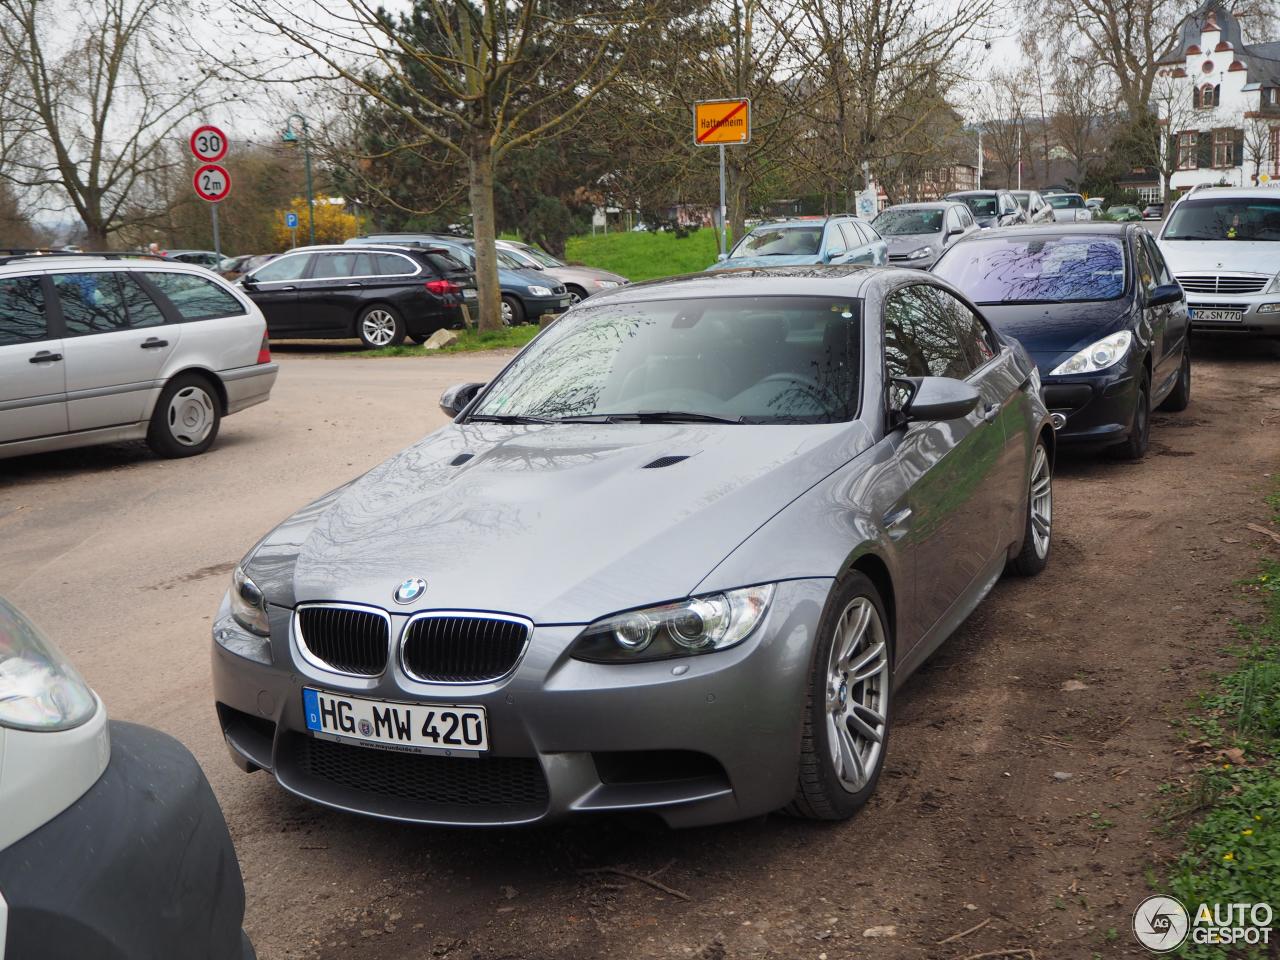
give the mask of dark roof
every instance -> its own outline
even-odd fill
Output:
[[[1183,64],[1187,49],[1192,45],[1199,45],[1206,21],[1212,16],[1220,32],[1220,39],[1231,45],[1231,51],[1223,51],[1224,59],[1228,55],[1244,63],[1247,69],[1247,82],[1268,85],[1280,85],[1280,40],[1249,45],[1244,43],[1239,21],[1221,0],[1206,0],[1182,21],[1172,44],[1157,60],[1163,64]],[[1216,51],[1204,50],[1205,55],[1213,57]]]
[[[986,229],[972,233],[956,243],[964,243],[994,236],[1034,236],[1053,237],[1085,233],[1090,234],[1122,236],[1136,225],[1131,222],[1094,221],[1081,221],[1067,222],[1058,223],[1029,224]]]

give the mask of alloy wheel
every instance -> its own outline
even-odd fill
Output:
[[[375,309],[368,312],[361,322],[362,333],[367,341],[377,347],[384,347],[390,344],[395,337],[396,327],[396,320],[388,311],[380,309]]]
[[[874,604],[867,597],[856,597],[843,611],[838,621],[831,649],[826,688],[826,717],[829,746],[833,768],[843,788],[850,793],[857,793],[867,785],[880,762],[886,733],[889,692],[889,655],[884,625]]]
[[[1043,559],[1048,553],[1050,545],[1052,517],[1052,478],[1047,454],[1043,446],[1037,446],[1033,460],[1030,496],[1030,515],[1033,543],[1037,556]]]
[[[176,392],[169,403],[167,420],[171,434],[176,441],[184,446],[194,447],[202,443],[208,436],[213,427],[216,417],[213,400],[205,390],[197,386],[188,386]]]

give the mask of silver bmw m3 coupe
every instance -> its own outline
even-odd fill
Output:
[[[245,770],[267,769],[287,791],[332,807],[410,822],[469,825],[526,824],[579,812],[650,811],[679,827],[779,811],[826,820],[849,817],[874,791],[890,741],[895,690],[970,613],[1005,570],[1026,576],[1043,570],[1051,551],[1053,436],[1035,368],[1021,347],[996,335],[973,306],[943,280],[906,268],[794,267],[704,274],[598,293],[546,329],[489,384],[460,384],[441,399],[453,422],[282,522],[241,560],[213,626],[213,672],[218,715],[233,759]]]

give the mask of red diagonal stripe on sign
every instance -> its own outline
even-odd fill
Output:
[[[742,101],[737,106],[704,132],[697,137],[697,142],[702,143],[708,137],[719,129],[735,116],[746,108],[746,101]]]

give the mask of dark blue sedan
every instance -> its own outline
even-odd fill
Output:
[[[962,290],[1001,334],[1020,340],[1041,371],[1045,400],[1062,441],[1103,446],[1124,459],[1140,459],[1147,452],[1151,409],[1184,410],[1190,399],[1191,363],[1186,298],[1149,234],[1137,224],[1082,223],[1008,228],[984,232],[956,243],[942,255],[932,270]]]

